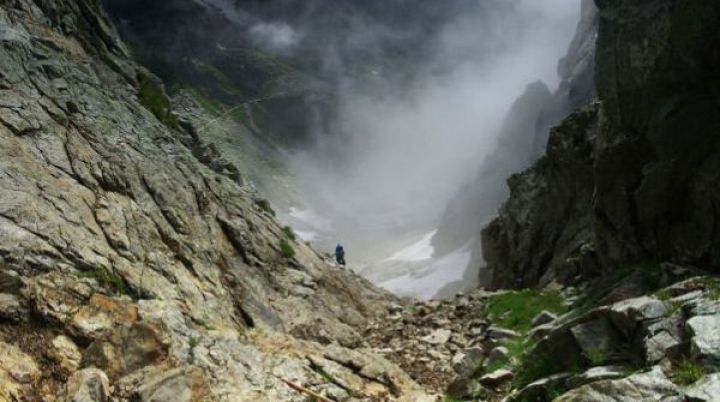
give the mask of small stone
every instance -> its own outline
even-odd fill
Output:
[[[451,330],[443,329],[437,329],[430,334],[420,339],[425,342],[433,345],[437,345],[444,344],[448,342],[452,334]]]
[[[489,367],[494,365],[500,362],[509,362],[510,358],[509,350],[505,347],[497,347],[491,350],[487,358],[484,363],[484,367]]]
[[[532,320],[531,325],[533,328],[537,327],[541,325],[548,324],[556,321],[558,317],[554,314],[545,310],[540,313]]]
[[[471,374],[483,361],[485,355],[483,348],[470,348],[458,353],[452,358],[451,363],[455,371],[461,376]]]
[[[490,387],[494,387],[509,381],[514,377],[514,373],[512,371],[504,369],[500,369],[484,375],[478,380],[482,385]]]
[[[521,335],[515,331],[494,326],[492,326],[487,329],[486,333],[489,338],[495,340],[501,340],[515,338],[519,337]]]

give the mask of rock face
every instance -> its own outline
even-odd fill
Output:
[[[444,254],[464,246],[471,241],[475,244],[470,269],[477,270],[482,264],[482,253],[479,246],[480,229],[490,221],[508,194],[506,187],[506,178],[528,167],[544,153],[550,129],[574,110],[587,103],[595,96],[594,75],[595,42],[598,19],[597,9],[591,0],[583,0],[582,5],[582,17],[566,57],[559,62],[558,71],[561,81],[558,89],[552,94],[544,82],[536,82],[529,85],[511,108],[502,128],[496,150],[480,167],[476,178],[465,186],[453,199],[449,205],[433,242],[438,254]],[[485,285],[490,278],[483,276],[480,281]]]
[[[106,375],[110,382],[111,398],[150,401],[173,400],[176,394],[189,400],[248,400],[297,401],[304,397],[279,378],[324,392],[340,392],[313,367],[333,366],[338,376],[365,395],[386,395],[389,401],[418,393],[418,385],[386,360],[345,348],[363,345],[361,333],[367,319],[396,299],[355,275],[331,268],[309,247],[288,237],[268,209],[255,199],[255,191],[198,160],[192,133],[171,110],[160,82],[133,61],[96,0],[16,1],[0,5],[0,246],[0,342],[0,396],[12,400],[52,393],[60,389],[56,381],[72,378],[70,390],[93,400],[104,400]],[[296,251],[291,259],[282,254],[280,244],[286,242]],[[266,347],[271,333],[274,347]],[[105,374],[87,371],[101,368]]]
[[[596,60],[596,82],[600,103],[570,117],[551,134],[547,155],[528,170],[510,180],[511,196],[496,219],[483,231],[483,248],[494,286],[530,286],[597,272],[597,260],[607,268],[621,263],[658,260],[716,267],[720,258],[720,237],[713,227],[718,213],[712,206],[718,203],[716,194],[708,190],[718,182],[718,124],[709,111],[718,109],[718,71],[713,67],[720,57],[719,13],[712,1],[696,0],[687,2],[598,1],[600,20]],[[577,152],[583,152],[582,164],[569,163]],[[700,21],[689,23],[697,15],[704,15]],[[565,224],[554,225],[558,219]]]

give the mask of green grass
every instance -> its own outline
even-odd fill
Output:
[[[116,273],[102,268],[97,268],[93,270],[81,272],[77,275],[80,278],[92,278],[102,287],[119,295],[130,295],[129,289],[123,278]]]
[[[289,259],[291,259],[295,256],[295,252],[294,248],[290,245],[288,241],[284,239],[283,238],[280,242],[280,248],[281,254],[284,258]]]
[[[513,380],[513,386],[516,388],[522,388],[535,381],[553,374],[563,372],[574,373],[578,373],[582,372],[581,358],[577,355],[570,356],[570,359],[560,359],[556,356],[546,354],[527,356],[518,367],[515,378]]]
[[[193,98],[204,111],[210,115],[218,117],[224,113],[225,107],[221,102],[217,101],[206,96],[200,91],[195,89],[191,89],[190,91]]]
[[[545,310],[558,314],[564,313],[567,309],[563,304],[564,298],[557,292],[545,292],[530,290],[523,290],[494,296],[490,297],[486,306],[486,312],[488,317],[494,324],[504,328],[525,332],[531,329],[531,322],[541,311]]]
[[[138,96],[141,104],[152,113],[162,123],[172,128],[178,128],[178,123],[177,117],[172,113],[172,106],[170,101],[162,90],[154,80],[145,74],[138,74]]]
[[[195,348],[201,343],[202,339],[201,337],[191,336],[188,339],[188,344],[191,350]]]
[[[683,386],[691,385],[699,380],[707,374],[706,369],[701,365],[688,358],[684,358],[672,363],[673,374],[672,377],[673,381],[677,384]]]
[[[296,237],[294,230],[289,226],[284,226],[282,229],[283,233],[290,239],[295,241]]]
[[[601,349],[595,349],[585,353],[585,357],[592,366],[599,366],[603,364],[607,360],[607,356]]]

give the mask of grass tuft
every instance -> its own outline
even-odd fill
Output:
[[[260,199],[255,201],[255,204],[263,210],[273,216],[276,216],[276,213],[267,199]]]
[[[284,258],[289,259],[291,259],[295,256],[295,252],[294,248],[290,245],[288,241],[284,239],[283,238],[280,242],[280,248],[281,254]]]
[[[284,226],[282,229],[283,233],[291,240],[295,240],[296,238],[296,236],[294,230],[289,226]]]
[[[178,128],[178,119],[172,112],[172,106],[170,101],[162,90],[154,80],[145,74],[138,74],[138,96],[141,104],[152,113],[162,123],[172,128]]]
[[[488,299],[486,310],[489,319],[495,324],[501,327],[526,332],[531,329],[531,322],[539,313],[545,310],[558,314],[564,313],[567,309],[563,304],[563,297],[557,292],[545,292],[530,290],[522,290],[493,296]]]
[[[683,386],[691,385],[699,380],[707,374],[706,368],[688,358],[684,358],[673,362],[672,366],[673,370],[672,378],[676,384]]]
[[[77,276],[80,278],[92,278],[102,287],[119,295],[129,295],[130,293],[129,289],[123,278],[116,273],[103,268],[97,268],[90,271],[80,272]]]

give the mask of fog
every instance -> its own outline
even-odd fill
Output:
[[[462,2],[430,33],[416,27],[393,27],[363,18],[351,18],[350,28],[325,49],[325,74],[335,78],[338,87],[337,108],[331,127],[317,127],[312,145],[291,155],[290,164],[308,198],[309,206],[334,223],[332,232],[326,233],[327,247],[336,240],[344,240],[357,256],[369,263],[392,251],[395,244],[400,245],[433,229],[451,197],[456,193],[460,186],[474,176],[483,159],[493,152],[497,141],[497,134],[510,106],[529,82],[541,79],[552,88],[557,84],[557,62],[565,53],[574,33],[580,14],[580,2],[576,0],[488,0]],[[409,42],[418,48],[411,59],[385,60],[369,57],[360,72],[348,57],[347,49],[381,56],[388,43],[405,43],[411,35],[421,35],[422,43]]]

